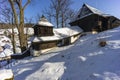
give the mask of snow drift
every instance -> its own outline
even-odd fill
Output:
[[[57,48],[50,52],[50,54],[44,55],[39,56],[41,57],[30,57],[26,58],[23,60],[18,61],[17,64],[12,67],[14,73],[15,79],[16,80],[120,80],[120,27],[119,26],[118,28],[111,30],[99,33],[100,34],[91,35],[93,34],[87,34],[87,35],[80,38],[76,43],[69,46]],[[100,41],[105,41],[108,43],[104,46],[106,47],[100,47],[99,44]]]

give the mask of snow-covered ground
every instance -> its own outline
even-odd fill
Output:
[[[4,46],[6,44],[6,41],[9,41],[9,44],[11,47],[12,48],[12,44],[10,38],[6,37],[6,36],[10,36],[10,34],[12,34],[12,29],[0,29],[0,46]],[[14,37],[15,37],[15,40],[16,41],[15,44],[17,45],[15,46],[16,48],[15,48],[15,51],[16,53],[21,53],[21,50],[19,46],[20,46],[20,43],[19,42],[18,34],[19,33],[17,28],[14,28],[14,35],[15,35]],[[33,35],[34,34],[34,31],[33,28],[24,28],[24,33],[27,34],[29,36]],[[30,46],[31,43],[30,43],[30,41],[28,41],[28,46]],[[7,35],[5,36],[5,35]],[[7,43],[8,44],[8,42]],[[29,39],[29,38],[28,39]]]
[[[118,27],[118,28],[111,30],[92,35],[93,34],[89,34],[80,38],[77,42],[71,45],[63,47],[57,48],[50,52],[50,54],[44,55],[42,55],[38,57],[29,57],[22,60],[17,61],[17,63],[12,67],[11,67],[14,73],[15,80],[120,80],[120,27]],[[107,43],[108,44],[104,47],[100,47],[99,44],[100,41],[106,41]]]
[[[0,80],[11,80],[9,79],[13,78],[13,73],[11,69],[5,70],[7,69],[2,69],[4,70],[0,70]]]
[[[8,37],[4,36],[0,36],[0,58],[4,57],[9,56],[12,54],[13,54],[11,41]]]

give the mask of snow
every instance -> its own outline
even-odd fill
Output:
[[[6,56],[9,56],[13,54],[13,51],[9,49],[6,48],[3,52],[3,54],[4,52]]]
[[[97,9],[87,4],[85,4],[93,13],[100,14],[100,15],[104,14],[104,13]]]
[[[13,54],[12,48],[11,41],[8,37],[4,36],[0,36],[0,46],[3,46],[1,47],[0,58],[2,57],[11,56],[9,55]]]
[[[86,58],[82,56],[78,57],[82,60],[80,61],[86,61]]]
[[[5,37],[8,36],[12,33],[12,29],[0,29],[0,46],[4,46],[4,48],[7,48],[12,49],[13,47],[12,48],[12,43],[10,39],[11,38]],[[21,53],[20,47],[18,46],[20,46],[18,34],[18,29],[16,28],[14,28],[14,32],[15,36],[14,35],[15,39],[16,43],[15,41],[16,46],[14,47],[16,47],[15,51],[17,52],[15,53]],[[34,33],[34,31],[32,27],[27,27],[29,28],[24,28],[24,33],[28,35],[29,36],[33,35]],[[5,34],[4,33],[6,32],[6,36],[4,36]],[[29,43],[28,47],[30,45]]]
[[[0,29],[0,35],[4,35],[5,31],[6,32],[8,36],[9,35],[12,33],[12,29]],[[29,35],[33,35],[34,33],[34,31],[32,27],[30,28],[24,28],[24,33],[26,34],[27,33]],[[16,36],[18,33],[19,33],[17,28],[14,28],[14,32]]]
[[[54,25],[49,22],[45,22],[39,21],[38,24],[39,25],[52,27]]]
[[[3,60],[3,58],[8,57],[9,59],[9,56],[13,54],[13,52],[12,47],[13,49],[11,42],[11,41],[8,37],[4,36],[0,36],[0,61],[1,59],[0,63],[0,67],[2,67],[8,64],[6,60]]]
[[[41,73],[38,74],[38,73],[37,72],[33,74],[32,74],[28,77],[26,78],[29,80],[34,80],[38,78],[38,76],[39,74],[39,78],[42,80],[44,80],[45,79],[44,75],[45,77],[46,75],[46,80],[58,80],[60,75],[61,77],[64,72],[64,63],[62,62],[58,63],[60,62],[54,63],[46,62],[48,63],[46,63],[40,67],[42,68],[40,69]],[[31,76],[34,76],[34,78],[31,78]],[[51,69],[51,67],[52,67],[52,68]]]
[[[99,10],[87,4],[84,4],[95,14],[101,15],[105,17],[112,16],[110,14],[106,14]]]
[[[13,74],[11,69],[5,70],[7,69],[4,69],[0,70],[0,80],[4,80],[9,79],[13,77]]]
[[[58,28],[57,29],[55,28],[53,29],[54,35],[52,36],[41,37],[37,37],[35,36],[31,37],[30,41],[36,42],[41,41],[49,41],[58,40],[68,37],[75,35],[76,35],[82,32],[82,28],[81,30],[78,26],[76,26],[72,27]]]
[[[24,33],[29,35],[33,35],[34,33],[34,29],[32,28],[24,28]]]
[[[53,30],[55,34],[56,35],[65,36],[69,37],[67,36],[72,36],[80,33],[81,31],[82,33],[82,29],[80,27],[76,26],[72,26],[72,27],[58,28],[57,28]]]
[[[15,80],[120,80],[120,36],[120,27],[117,28],[112,30],[105,31],[98,34],[94,34],[86,33],[87,34],[86,36],[82,36],[77,42],[71,45],[63,47],[55,48],[53,51],[52,49],[49,53],[51,54],[43,55],[42,55],[38,57],[28,57],[22,60],[17,61],[17,62],[18,63],[11,67],[14,73]],[[100,41],[106,41],[107,43],[108,44],[104,47],[100,47],[99,44]]]
[[[54,25],[47,20],[43,15],[37,24],[40,25],[44,26],[53,27]]]

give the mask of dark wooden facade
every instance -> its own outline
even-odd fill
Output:
[[[71,37],[67,37],[60,40],[57,40],[57,45],[58,47],[70,45],[71,43]]]
[[[72,26],[77,26],[77,25],[81,27],[85,32],[92,31],[94,30],[99,32],[102,31],[114,28],[120,25],[120,21],[116,18],[112,16],[108,17],[104,17],[96,14],[91,14],[93,15],[90,15],[81,19],[78,20],[69,24]],[[116,21],[118,22],[115,22]]]
[[[89,16],[78,20],[69,24],[72,26],[76,26],[79,25],[85,32],[94,30],[99,31],[107,30],[109,28],[108,23],[108,22],[107,18],[105,18],[96,14],[93,14]]]
[[[42,42],[36,42],[32,43],[32,48],[35,50],[39,50],[37,51],[50,48],[58,46],[57,45],[57,41],[46,41]]]
[[[39,37],[46,36],[53,36],[54,35],[53,32],[53,27],[49,27],[40,25],[35,25],[34,28],[34,35]]]
[[[32,43],[32,47],[33,49],[38,51],[41,50],[47,49],[55,47],[56,47],[60,46],[58,47],[62,46],[66,46],[71,44],[70,39],[71,41],[71,37],[67,37],[59,40],[48,41],[34,42]]]

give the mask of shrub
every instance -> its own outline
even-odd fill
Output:
[[[107,42],[105,41],[100,41],[99,46],[103,47],[107,45]]]

